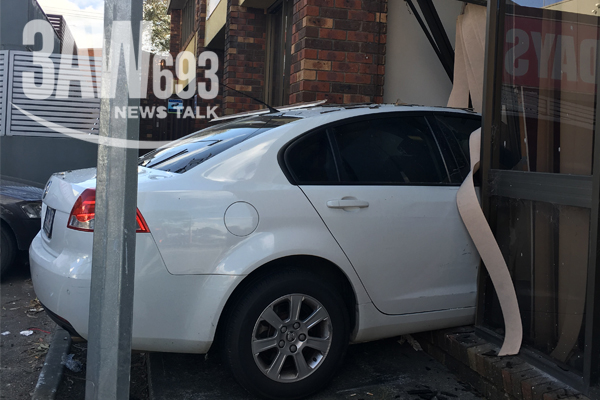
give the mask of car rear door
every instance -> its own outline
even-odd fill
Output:
[[[292,175],[323,220],[353,265],[377,308],[385,314],[403,314],[474,306],[476,286],[477,254],[457,211],[456,198],[459,183],[452,182],[437,139],[432,133],[429,123],[423,115],[403,113],[377,117],[355,119],[309,134],[291,146],[286,153],[286,161]]]

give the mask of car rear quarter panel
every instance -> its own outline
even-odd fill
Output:
[[[310,203],[299,188],[290,184],[277,162],[277,150],[295,135],[289,132],[283,134],[251,139],[232,149],[217,156],[201,168],[196,168],[172,179],[155,182],[146,181],[140,187],[138,205],[150,229],[169,272],[175,275],[195,275],[199,274],[245,276],[270,261],[293,255],[312,255],[328,260],[340,267],[354,287],[358,303],[371,302],[363,286],[347,258]],[[249,203],[257,210],[259,217],[258,225],[254,232],[246,236],[236,236],[228,231],[224,221],[225,212],[230,205],[241,201]]]
[[[148,233],[138,233],[136,241],[136,265],[134,299],[132,348],[136,350],[205,353],[212,342],[220,313],[227,299],[242,277],[231,275],[198,275],[190,276],[169,274],[164,266],[153,238]],[[32,278],[38,298],[48,309],[67,320],[81,336],[87,339],[92,258],[85,252],[79,253],[76,248],[65,249],[58,257],[47,251],[42,240],[42,232],[33,241],[30,251]],[[92,233],[76,232],[81,248],[91,247]]]

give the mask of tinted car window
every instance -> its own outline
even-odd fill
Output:
[[[331,129],[339,150],[341,164],[340,169],[343,182],[362,183],[412,184],[417,183],[448,183],[448,177],[436,142],[432,135],[427,123],[423,117],[394,117],[392,118],[381,118],[350,123]]]
[[[321,184],[339,181],[337,170],[327,134],[325,130],[321,130],[307,135],[292,144],[285,154],[285,159],[288,169],[298,184],[303,184],[311,183],[314,184]]]
[[[179,173],[184,173],[212,157],[249,138],[279,126],[298,120],[298,118],[265,116],[259,116],[242,119],[243,120],[220,124],[197,132],[175,141],[166,146],[155,150],[139,158],[138,165],[150,168]]]
[[[474,116],[455,116],[442,114],[435,116],[443,137],[452,152],[453,157],[453,161],[460,173],[460,180],[456,181],[457,177],[456,174],[451,174],[454,182],[460,183],[466,176],[470,169],[469,139],[472,132],[481,127],[481,118]]]

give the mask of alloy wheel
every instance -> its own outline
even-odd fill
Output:
[[[329,314],[320,302],[308,295],[295,293],[278,298],[266,307],[260,315],[253,329],[251,347],[255,362],[258,367],[266,376],[275,381],[285,383],[297,382],[307,377],[320,367],[327,356],[331,345],[332,335],[332,326]]]

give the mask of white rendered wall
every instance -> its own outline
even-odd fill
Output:
[[[434,106],[446,106],[452,87],[451,82],[423,31],[403,0],[388,0],[386,61],[384,91],[384,102],[392,103],[399,99],[403,102]],[[454,48],[456,26],[456,19],[461,12],[464,2],[455,0],[433,0],[434,4]]]

